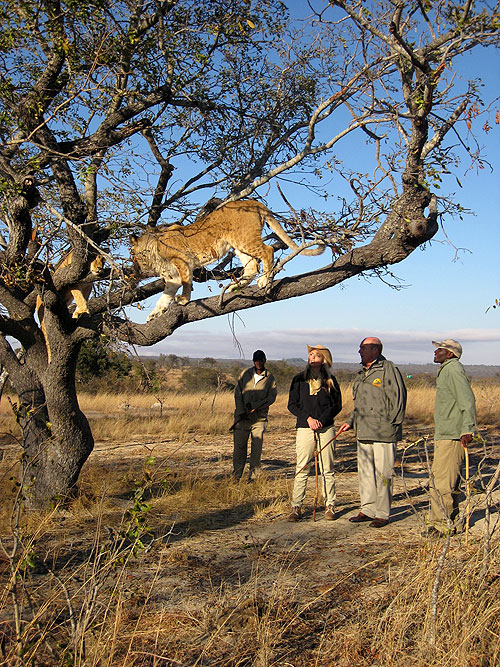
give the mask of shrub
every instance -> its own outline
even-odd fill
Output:
[[[206,367],[197,367],[184,371],[181,378],[181,391],[188,393],[204,391],[210,391],[234,389],[234,385],[227,376],[218,369]]]

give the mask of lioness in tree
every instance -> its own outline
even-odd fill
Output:
[[[68,308],[74,299],[76,306],[73,312],[72,317],[76,319],[83,313],[89,314],[88,305],[88,298],[92,290],[93,280],[97,280],[102,274],[105,261],[103,255],[99,255],[91,262],[88,276],[89,282],[78,283],[65,289],[63,296],[66,305]],[[43,300],[41,296],[37,295],[36,300],[36,311],[42,332],[46,342],[49,363],[51,359],[51,352],[44,322],[44,314],[45,309]],[[56,273],[72,263],[72,250],[54,267]]]
[[[288,247],[294,250],[301,249],[288,235],[266,206],[256,200],[242,200],[230,202],[185,226],[175,224],[147,231],[140,236],[131,236],[131,253],[137,279],[161,276],[165,283],[164,291],[146,321],[164,313],[178,290],[182,285],[182,294],[175,299],[183,305],[190,301],[194,269],[208,265],[221,258],[232,249],[244,267],[243,275],[236,284],[229,287],[230,292],[246,286],[257,276],[260,260],[263,265],[262,275],[257,282],[259,287],[264,287],[270,282],[273,263],[273,248],[263,243],[261,235],[265,222]],[[325,244],[315,248],[301,250],[302,255],[318,255],[325,251]]]
[[[84,313],[88,314],[88,298],[92,289],[92,281],[77,284],[66,288],[63,297],[68,308],[74,299],[76,306],[72,316],[73,318],[77,318]],[[99,278],[103,271],[105,261],[102,255],[98,255],[91,263],[88,278],[93,280]],[[70,265],[72,258],[72,250],[59,262],[54,270],[57,272]],[[37,296],[36,306],[38,318],[41,323],[43,322],[43,302],[41,297]]]

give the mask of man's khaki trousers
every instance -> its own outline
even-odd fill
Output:
[[[436,440],[434,444],[434,457],[432,467],[433,483],[430,484],[430,496],[431,500],[429,520],[431,525],[442,531],[446,530],[448,523],[448,519],[454,520],[458,512],[458,495],[457,490],[459,482],[460,471],[465,455],[460,440]]]
[[[390,513],[392,498],[392,478],[397,444],[388,442],[367,442],[358,440],[357,447],[357,461],[360,498],[360,509],[362,513],[370,517],[388,520]]]
[[[243,473],[247,458],[248,439],[251,439],[249,478],[260,471],[264,432],[265,432],[267,424],[267,420],[252,421],[249,419],[241,419],[235,426],[233,434],[233,442],[234,446],[233,453],[233,474],[235,478],[240,479]]]

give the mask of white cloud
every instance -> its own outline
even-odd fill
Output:
[[[140,348],[139,353],[144,355],[175,354],[179,356],[227,358],[250,358],[254,349],[264,349],[269,359],[307,358],[307,344],[323,344],[331,349],[335,362],[344,362],[355,363],[359,361],[358,349],[360,341],[366,336],[372,335],[380,337],[384,345],[384,355],[397,363],[433,363],[433,349],[431,341],[447,338],[454,338],[460,341],[464,350],[462,361],[466,364],[500,365],[500,329],[489,329],[483,330],[467,329],[444,331],[440,330],[408,331],[404,330],[394,331],[350,329],[334,329],[298,328],[296,329],[242,332],[237,334],[237,340],[243,351],[242,355],[230,332],[213,331],[200,329],[194,330],[183,329],[176,332],[170,337],[150,348]]]

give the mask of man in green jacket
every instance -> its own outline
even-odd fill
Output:
[[[462,347],[458,341],[451,339],[431,342],[437,348],[434,353],[434,362],[440,364],[437,375],[434,419],[435,427],[434,457],[432,467],[432,481],[430,485],[430,495],[431,499],[428,534],[445,534],[458,514],[458,498],[457,491],[461,466],[464,459],[464,449],[470,442],[476,429],[476,417],[475,398],[464,369],[459,360],[462,354]]]
[[[234,395],[235,403],[234,422],[231,428],[234,437],[233,460],[233,477],[238,480],[242,477],[247,458],[248,439],[251,438],[251,445],[249,475],[249,482],[260,470],[263,438],[266,427],[269,407],[275,402],[277,395],[277,387],[273,375],[265,369],[266,355],[262,350],[256,350],[253,355],[253,366],[243,371],[238,380]]]
[[[357,440],[357,457],[360,498],[360,512],[348,520],[354,523],[369,521],[371,527],[380,528],[388,524],[392,497],[392,478],[397,442],[401,439],[406,403],[406,389],[400,370],[382,355],[382,343],[377,337],[367,337],[361,342],[359,350],[362,366],[354,381],[353,387],[354,409],[348,420],[340,428],[338,433],[354,428]]]

